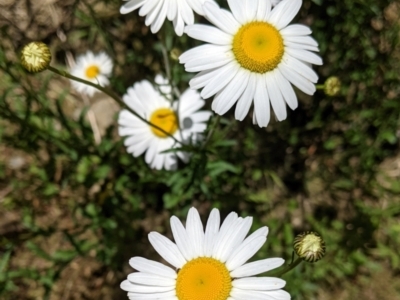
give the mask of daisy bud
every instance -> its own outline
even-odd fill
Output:
[[[321,259],[325,254],[325,243],[321,236],[317,233],[309,231],[307,231],[296,236],[293,243],[294,249],[297,255],[305,261],[310,262],[315,262]]]
[[[36,73],[40,72],[44,70],[49,66],[51,59],[51,54],[50,50],[47,45],[41,42],[32,42],[26,45],[25,45],[21,52],[21,63],[24,68],[28,71],[32,73]]]
[[[324,91],[326,95],[331,96],[335,96],[339,94],[341,89],[341,82],[339,78],[335,76],[331,76],[325,81],[324,86]]]
[[[172,58],[174,61],[178,61],[179,60],[179,56],[182,54],[181,50],[177,48],[173,48],[170,53],[171,60]]]

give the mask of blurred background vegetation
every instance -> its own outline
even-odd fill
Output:
[[[292,299],[376,299],[385,300],[400,299],[400,100],[399,1],[375,0],[305,0],[296,21],[311,26],[314,37],[320,44],[324,65],[316,68],[321,84],[330,76],[339,76],[343,85],[341,94],[330,98],[320,90],[312,97],[299,93],[299,108],[289,112],[287,121],[271,123],[265,130],[252,126],[250,116],[243,122],[235,121],[231,112],[224,116],[207,148],[194,154],[189,165],[182,164],[176,172],[150,170],[141,157],[135,158],[127,154],[116,129],[117,105],[104,94],[96,94],[92,99],[84,98],[71,89],[68,81],[49,72],[31,75],[21,69],[18,58],[22,46],[33,39],[49,44],[53,54],[52,65],[65,70],[67,59],[87,51],[106,51],[113,59],[115,66],[110,87],[120,95],[137,80],[150,79],[163,70],[160,34],[152,35],[136,12],[123,16],[119,14],[120,0],[0,0],[0,299],[126,299],[125,292],[120,291],[119,284],[132,271],[128,264],[129,257],[140,255],[160,260],[146,238],[149,231],[158,231],[171,237],[168,218],[173,214],[183,219],[191,206],[197,206],[205,220],[212,207],[218,207],[224,216],[233,209],[243,216],[254,215],[253,229],[266,225],[270,230],[267,243],[255,258],[284,257],[289,264],[292,256],[292,242],[295,235],[303,230],[316,230],[325,238],[327,253],[324,259],[314,264],[303,264],[283,276]],[[176,38],[169,23],[162,30],[168,50],[184,51],[198,43],[186,37]],[[182,90],[193,74],[185,74],[182,66],[172,59],[172,70]]]

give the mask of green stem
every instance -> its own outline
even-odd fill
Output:
[[[202,150],[206,148],[207,145],[211,139],[218,124],[219,124],[221,117],[221,116],[217,114],[213,121],[213,124],[212,124],[207,136],[201,148]]]
[[[279,277],[280,277],[284,274],[292,270],[293,269],[303,261],[300,257],[298,257],[295,262],[294,262],[281,271],[276,274],[274,274],[274,276]]]
[[[128,106],[119,98],[119,96],[114,93],[110,90],[101,86],[86,80],[74,76],[64,71],[55,68],[51,66],[48,66],[48,70],[49,70],[59,75],[70,79],[93,87],[101,91],[109,96],[113,99],[122,107],[126,109],[142,121],[147,124],[160,131],[166,135],[170,137],[177,143],[182,144],[179,140],[177,140],[174,136],[167,132],[163,129],[156,125],[150,122],[141,116]]]
[[[323,90],[325,86],[324,84],[317,84],[316,87],[317,90]]]

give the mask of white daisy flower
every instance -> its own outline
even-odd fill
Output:
[[[254,277],[254,275],[263,273],[281,266],[285,261],[280,258],[272,258],[246,263],[265,243],[268,232],[267,226],[260,228],[246,238],[252,223],[252,217],[241,218],[234,212],[230,213],[220,227],[220,217],[218,209],[213,209],[210,215],[204,232],[198,211],[194,208],[190,208],[188,215],[185,228],[176,216],[171,217],[171,227],[175,243],[156,232],[150,232],[149,241],[162,258],[176,269],[157,262],[140,257],[134,257],[130,259],[129,264],[138,271],[128,275],[127,279],[121,283],[121,288],[128,292],[129,299],[157,299],[186,300],[247,300],[276,299],[283,300],[290,299],[290,295],[282,289],[285,285],[285,281],[279,278],[267,277]]]
[[[151,32],[154,33],[158,32],[163,24],[166,17],[169,21],[173,21],[173,25],[176,33],[180,37],[183,33],[185,24],[194,24],[194,17],[193,10],[200,15],[204,15],[202,5],[206,0],[124,0],[127,1],[120,9],[120,14],[126,14],[140,8],[139,13],[140,16],[146,16],[145,23],[146,26],[151,25]],[[207,0],[208,1],[215,1],[213,0]]]
[[[287,115],[285,101],[292,110],[298,106],[297,98],[291,84],[307,94],[312,95],[316,89],[314,84],[318,79],[318,75],[311,69],[310,64],[322,65],[322,59],[311,51],[319,51],[317,42],[310,36],[311,30],[306,26],[297,24],[288,25],[297,13],[302,5],[302,0],[284,0],[280,2],[272,9],[270,0],[227,0],[232,13],[218,7],[215,3],[207,2],[203,5],[205,16],[216,27],[198,24],[187,26],[184,31],[191,37],[209,43],[187,51],[180,56],[180,62],[184,64],[187,72],[200,72],[190,82],[190,86],[194,89],[202,88],[201,95],[204,99],[215,95],[211,108],[220,115],[225,114],[236,102],[235,118],[242,121],[249,111],[251,105],[254,101],[253,122],[261,127],[266,127],[270,119],[270,103],[278,121],[286,119]]]
[[[202,138],[202,134],[206,128],[206,123],[211,115],[211,111],[199,111],[200,108],[204,106],[205,102],[200,96],[198,92],[190,89],[186,90],[178,101],[172,102],[171,87],[163,77],[158,75],[155,80],[159,86],[156,90],[151,83],[146,80],[136,83],[126,91],[128,93],[123,96],[123,100],[129,107],[151,123],[156,125],[173,136],[177,140],[184,143],[193,143],[197,142]],[[159,130],[145,123],[127,110],[122,110],[118,118],[120,136],[126,136],[124,143],[127,148],[127,152],[136,157],[146,152],[145,159],[146,163],[152,168],[159,169],[174,170],[177,166],[177,156],[186,161],[189,159],[188,154],[180,151],[161,153],[164,151],[180,147],[172,138]]]
[[[87,53],[78,57],[74,66],[69,70],[72,75],[102,86],[105,86],[109,84],[108,77],[110,77],[112,72],[113,64],[111,59],[106,53],[102,52],[98,54],[93,54],[90,50]],[[71,84],[77,91],[81,93],[89,96],[93,96],[98,90],[95,88],[79,82],[71,80]]]

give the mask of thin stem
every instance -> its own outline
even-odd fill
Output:
[[[206,148],[207,145],[211,139],[218,124],[219,124],[221,117],[221,116],[217,114],[213,121],[213,124],[212,124],[207,136],[201,148],[202,150]]]
[[[177,106],[175,112],[178,122],[179,129],[181,129],[180,109],[181,99],[181,94],[179,90],[176,86],[175,83],[172,78],[171,68],[171,64],[169,59],[167,46],[166,43],[168,31],[167,27],[165,27],[160,39],[161,41],[161,50],[164,62],[167,79],[169,84],[171,88],[171,96],[173,101],[174,96],[176,97],[177,101]],[[183,140],[182,130],[179,130],[181,139]]]
[[[112,98],[122,107],[126,109],[142,121],[147,124],[160,131],[166,135],[172,138],[175,142],[184,145],[172,135],[161,128],[145,119],[138,114],[121,100],[118,95],[117,95],[108,89],[96,84],[74,76],[64,71],[55,68],[49,65],[48,70],[49,70],[59,75],[84,84],[91,86],[101,91],[106,94]]]
[[[165,41],[162,41],[161,46],[162,53],[163,57],[164,63],[167,79],[171,82],[171,70],[169,61],[168,54],[166,47],[163,43]]]
[[[281,271],[276,274],[274,274],[274,276],[279,277],[295,268],[298,265],[303,261],[300,257],[298,257],[295,262],[294,262]]]
[[[321,90],[323,90],[325,86],[324,84],[317,84],[316,87],[316,89]]]

